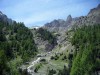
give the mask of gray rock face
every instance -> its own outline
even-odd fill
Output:
[[[55,20],[51,22],[44,25],[43,28],[44,28],[52,32],[64,32],[69,29],[73,27],[74,26],[78,26],[87,25],[100,24],[100,4],[95,8],[91,9],[87,16],[82,16],[74,18],[71,17],[71,15],[68,16],[66,20],[67,21],[61,20]]]
[[[57,19],[59,20],[55,20],[49,23],[45,24],[45,27],[64,27],[65,21],[61,19]]]
[[[35,43],[37,46],[39,51],[46,52],[51,51],[56,45],[56,41],[55,44],[51,44],[48,40],[44,40],[37,31],[38,31],[38,29],[34,30],[36,29],[31,29],[31,31],[34,35],[35,33],[34,38]]]
[[[75,23],[75,24],[79,26],[82,25],[89,25],[100,24],[100,5],[96,8],[91,9],[87,16],[82,16],[77,19]]]
[[[2,21],[9,24],[10,25],[12,25],[14,21],[13,20],[9,18],[4,14],[0,11],[0,21]]]
[[[87,16],[100,16],[100,4],[95,8],[91,9]]]
[[[72,18],[70,14],[67,18],[67,20],[65,21],[62,19],[55,20],[49,23],[45,24],[43,28],[48,29],[50,31],[56,32],[63,31],[65,30],[67,26],[71,24]]]
[[[66,22],[69,23],[73,20],[72,19],[71,15],[68,15]]]
[[[99,4],[97,8],[100,8],[100,4]]]

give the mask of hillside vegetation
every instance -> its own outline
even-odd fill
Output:
[[[13,23],[13,25],[9,25],[9,24],[2,21],[0,21],[0,74],[3,75],[7,75],[5,74],[9,75],[7,74],[13,75],[18,75],[16,72],[16,70],[20,64],[25,62],[29,60],[30,57],[34,57],[35,56],[37,52],[37,48],[35,44],[33,39],[33,35],[27,27],[25,27],[23,23]],[[17,61],[12,61],[15,59]],[[16,64],[13,63],[16,62]],[[10,73],[11,71],[11,74]]]
[[[72,43],[75,47],[76,51],[75,50],[73,61],[70,75],[94,75],[94,72],[98,71],[96,70],[100,68],[100,25],[90,25],[88,26],[83,26],[79,28],[75,29],[75,31],[74,35],[72,39]]]
[[[37,31],[37,33],[39,33],[41,38],[44,40],[48,40],[49,43],[54,45],[55,43],[56,45],[56,37],[50,32],[45,29],[41,28],[40,27]]]

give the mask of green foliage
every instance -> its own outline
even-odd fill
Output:
[[[6,62],[7,62],[7,59],[3,50],[0,50],[0,74],[2,75],[6,75],[9,70],[9,69]]]
[[[73,54],[69,54],[68,57],[69,60],[72,60],[73,56]]]
[[[23,61],[23,63],[29,60],[30,57],[34,57],[35,56],[37,52],[37,48],[34,41],[33,35],[30,30],[26,27],[25,27],[23,23],[18,23],[14,22],[13,25],[9,25],[9,24],[2,21],[0,21],[0,50],[3,50],[4,54],[3,55],[1,54],[2,56],[5,55],[4,57],[6,57],[8,58],[5,58],[5,62],[4,64],[11,61],[15,59],[19,56],[20,56],[22,60],[21,59],[21,64]],[[18,66],[14,67],[9,66],[10,70],[16,70],[17,70]],[[0,67],[0,70],[2,70],[0,74],[2,75],[3,71],[7,68],[6,67],[2,68]],[[1,67],[2,65],[0,64]],[[12,71],[14,72],[16,71]],[[15,75],[14,73],[13,75]],[[20,65],[20,62],[19,63]],[[10,75],[10,72],[9,73]]]
[[[56,58],[53,56],[51,56],[51,60],[54,60]]]
[[[21,65],[23,61],[20,56],[17,57],[15,57],[17,58],[8,62],[8,65],[10,69],[10,75],[20,75],[18,68],[17,70],[18,66],[20,66]]]
[[[62,59],[62,60],[66,60],[67,58],[65,54],[63,58]]]
[[[58,60],[59,58],[60,57],[56,54],[55,56],[51,56],[51,60]]]
[[[99,59],[97,58],[99,57],[100,57],[100,56],[99,51],[100,53],[100,25],[94,25],[92,26],[84,26],[80,28],[76,29],[74,35],[72,39],[72,43],[75,47],[76,48],[76,52],[75,52],[73,61],[70,75],[92,75],[92,74],[96,69],[100,67],[100,65],[99,67],[100,63],[97,61],[98,59],[100,62],[100,58]]]
[[[56,39],[57,38],[53,35],[51,34],[53,33],[51,33],[45,29],[41,28],[40,27],[37,31],[37,33],[39,33],[41,38],[45,39],[43,40],[48,40],[49,43],[54,45],[57,44]]]
[[[49,70],[49,71],[48,75],[52,75],[56,74],[56,70],[53,69]]]
[[[65,65],[63,70],[59,70],[58,75],[69,75],[69,72],[67,68],[66,67]]]
[[[40,63],[38,64],[37,64],[34,70],[35,73],[36,71],[36,74],[41,67],[43,65]]]
[[[46,62],[46,59],[41,59],[40,62]]]

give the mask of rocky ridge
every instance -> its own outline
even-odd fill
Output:
[[[88,25],[99,24],[100,24],[100,4],[95,8],[91,9],[89,13],[88,12],[87,16],[82,16],[74,18],[73,19],[71,15],[68,15],[67,19],[65,20],[61,19],[52,21],[52,22],[46,24],[42,27],[52,32],[60,32],[58,33],[68,30],[74,26]]]
[[[2,22],[7,23],[10,25],[12,25],[14,21],[15,20],[13,20],[9,18],[4,14],[0,11],[0,21],[4,21]]]

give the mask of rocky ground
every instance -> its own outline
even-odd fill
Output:
[[[56,74],[55,75],[57,74],[59,70],[63,69],[64,65],[67,67],[68,67],[68,56],[69,54],[74,52],[74,47],[71,45],[70,40],[73,33],[72,32],[68,32],[66,35],[66,32],[62,34],[59,34],[61,35],[57,37],[57,43],[59,44],[54,47],[52,51],[47,52],[42,48],[42,51],[41,48],[42,47],[47,43],[44,43],[47,41],[37,41],[39,42],[35,41],[38,43],[39,43],[38,49],[40,49],[40,50],[36,57],[35,58],[30,60],[29,64],[25,65],[23,65],[27,68],[27,72],[32,75],[46,75],[47,74],[49,70],[53,69],[56,70]],[[36,73],[35,70],[36,69],[39,64],[39,67],[37,71]],[[56,57],[57,57],[56,59],[52,59]],[[66,57],[65,59],[63,58]]]

